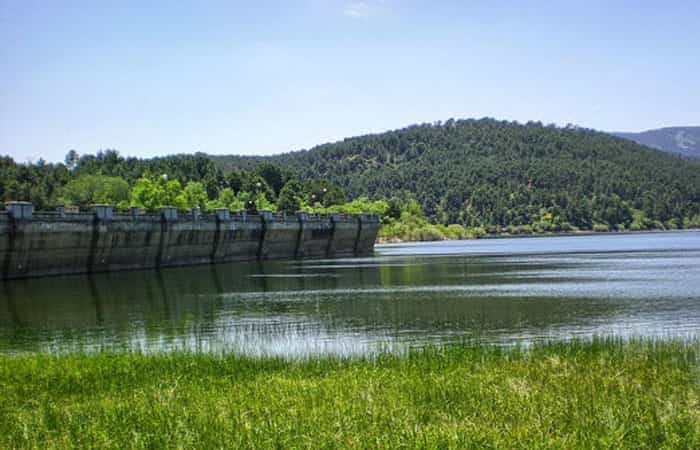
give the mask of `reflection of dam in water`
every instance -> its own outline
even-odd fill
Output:
[[[258,354],[285,351],[296,348],[295,353],[310,353],[322,348],[335,353],[367,350],[362,339],[327,325],[313,317],[314,310],[287,304],[283,301],[259,303],[236,298],[236,294],[275,292],[280,289],[302,291],[370,283],[377,280],[376,267],[369,271],[357,271],[349,278],[307,272],[302,266],[272,262],[254,262],[190,267],[138,272],[124,272],[0,282],[0,351],[76,351],[104,349],[156,351],[172,350],[235,351]],[[264,276],[269,271],[277,272],[271,277]],[[290,268],[292,273],[276,273]]]
[[[0,211],[0,268],[2,279],[38,277],[49,275],[93,273],[242,261],[363,256],[371,254],[380,225],[377,216],[335,214],[324,216],[303,213],[293,214],[262,212],[258,214],[234,213],[224,208],[203,214],[196,209],[181,215],[173,208],[162,208],[159,214],[140,214],[134,209],[131,214],[115,214],[111,206],[95,206],[90,213],[67,214],[61,209],[55,212],[34,212],[31,203],[11,202],[6,205],[6,211]]]
[[[544,262],[534,264],[483,257],[374,257],[331,260],[235,263],[137,272],[121,272],[0,282],[0,352],[33,351],[90,351],[99,349],[153,351],[229,351],[250,354],[300,355],[318,353],[349,354],[370,352],[376,349],[477,335],[507,340],[538,334],[547,335],[579,327],[591,327],[625,313],[628,307],[601,299],[576,296],[524,295],[538,286],[537,280],[525,279],[519,274],[528,269],[533,275],[574,267]],[[565,285],[573,280],[564,274],[552,281]]]

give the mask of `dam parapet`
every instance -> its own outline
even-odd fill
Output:
[[[28,278],[55,275],[92,273],[243,261],[364,256],[371,254],[380,225],[377,216],[336,214],[328,215],[275,213],[264,211],[255,214],[218,209],[204,212],[197,209],[184,212],[166,206],[157,212],[145,212],[134,208],[126,213],[115,211],[111,205],[93,205],[89,211],[69,212],[61,206],[54,211],[35,211],[30,203],[22,202],[9,202],[0,214],[0,267],[2,279]]]

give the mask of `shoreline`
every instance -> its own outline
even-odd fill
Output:
[[[685,228],[683,229],[676,229],[668,230],[662,229],[640,230],[609,231],[599,232],[589,230],[558,232],[519,234],[502,233],[496,234],[488,234],[478,237],[455,239],[423,240],[404,240],[397,238],[384,239],[382,238],[376,240],[374,245],[386,245],[410,243],[420,243],[456,241],[473,241],[487,239],[507,239],[530,238],[570,237],[576,236],[607,235],[620,235],[647,234],[662,233],[685,232],[699,232],[700,228]]]

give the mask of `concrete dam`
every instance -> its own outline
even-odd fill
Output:
[[[346,215],[342,214],[320,215],[301,213],[293,214],[262,212],[255,214],[218,209],[206,214],[194,209],[183,214],[174,208],[162,208],[158,213],[143,213],[135,209],[128,213],[116,213],[110,205],[96,205],[88,212],[69,213],[62,208],[49,212],[35,212],[31,204],[23,202],[9,202],[0,214],[0,267],[2,279],[10,279],[195,265],[238,261],[365,256],[371,254],[380,225],[378,218],[372,215]]]

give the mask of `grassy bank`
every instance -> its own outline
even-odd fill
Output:
[[[488,346],[461,346],[412,352],[405,355],[387,355],[365,360],[340,360],[326,357],[296,362],[228,356],[177,354],[152,356],[117,354],[0,357],[0,448],[130,447],[155,448],[170,447],[201,448],[235,447],[278,448],[308,447],[399,448],[405,447],[504,448],[700,448],[700,389],[698,367],[699,343],[647,342],[624,343],[605,340],[586,343],[549,344],[527,349],[504,349]]]

